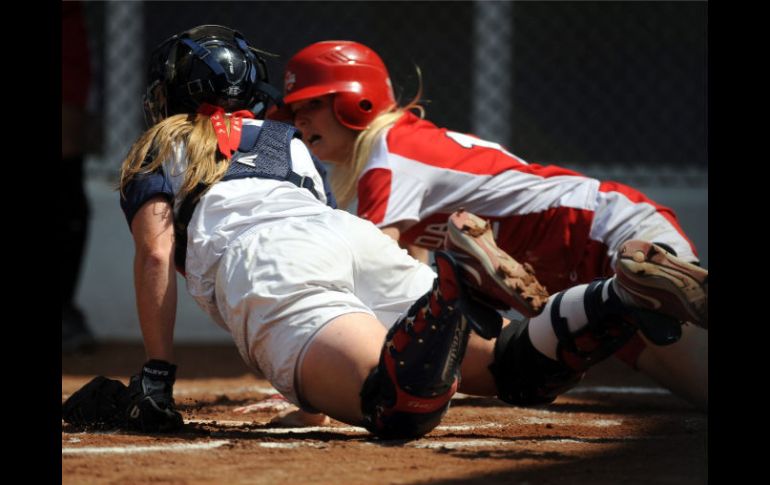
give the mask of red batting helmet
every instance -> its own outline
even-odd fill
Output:
[[[351,41],[322,41],[303,48],[290,59],[287,65],[284,78],[284,103],[286,104],[334,93],[334,112],[339,122],[350,129],[364,130],[377,115],[396,104],[391,83],[387,69],[380,57],[373,50],[362,44]]]

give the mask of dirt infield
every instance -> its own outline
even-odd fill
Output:
[[[266,381],[249,374],[233,346],[187,346],[177,349],[179,372],[175,395],[186,424],[183,433],[148,436],[126,432],[81,432],[62,422],[62,484],[305,484],[469,483],[486,484],[699,484],[707,482],[707,417],[615,361],[602,364],[582,385],[546,408],[513,408],[495,399],[462,396],[454,401],[441,426],[422,439],[408,442],[375,440],[362,429],[334,421],[328,426],[288,428],[268,424],[278,411],[269,408],[245,414],[235,412],[236,408],[266,400],[274,391]],[[99,373],[126,382],[144,361],[141,345],[103,344],[91,355],[62,357],[62,400]]]

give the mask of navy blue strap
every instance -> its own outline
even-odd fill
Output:
[[[257,90],[266,93],[278,107],[283,106],[283,102],[281,92],[269,84],[257,79],[255,82]],[[254,52],[247,44],[243,38],[236,34],[234,38],[240,49],[245,53],[252,53],[257,58],[259,57]]]
[[[278,107],[282,107],[284,104],[282,95],[280,91],[271,85],[263,82],[259,80],[256,80],[255,83],[258,90],[263,92],[267,94]]]
[[[602,294],[604,279],[596,279],[587,286],[584,295],[584,310],[589,324],[597,324],[606,318],[605,312],[602,311],[605,306],[609,308],[610,304],[605,305]]]
[[[257,154],[257,158],[265,162],[261,168],[268,175],[274,173],[287,181],[289,175],[292,171],[292,165],[290,153],[290,144],[297,130],[292,126],[284,123],[274,122],[267,120],[263,122],[254,150]]]
[[[569,330],[567,319],[560,315],[560,305],[565,292],[563,291],[557,294],[551,304],[551,320],[553,329],[558,341],[558,345],[565,348],[571,352],[575,352],[576,348],[573,336]]]
[[[294,172],[292,172],[287,175],[287,180],[293,183],[299,187],[307,189],[318,199],[318,194],[315,189],[313,181],[311,177],[302,176]]]
[[[208,186],[200,182],[196,187],[191,190],[182,201],[177,214],[174,219],[175,243],[175,248],[174,259],[175,265],[180,272],[185,273],[187,237],[187,228],[195,208],[202,194],[204,193]]]
[[[209,51],[192,40],[183,36],[180,40],[191,49],[194,54],[202,61],[219,77],[221,81],[226,82],[226,75],[224,70],[220,64],[216,62],[210,57],[210,51]],[[196,83],[200,84],[200,80],[196,80],[188,83],[188,91],[191,84]],[[203,88],[201,85],[201,91]]]
[[[253,125],[244,125],[242,129],[240,141],[237,153],[233,154],[233,158],[241,156],[250,152],[254,149],[259,135],[261,131],[260,127]]]
[[[241,50],[245,53],[251,52],[250,51],[249,47],[247,44],[244,39],[237,34],[235,34],[234,37],[235,41]]]

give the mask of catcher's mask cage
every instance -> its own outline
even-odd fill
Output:
[[[280,93],[268,83],[268,75],[265,62],[257,50],[249,45],[241,33],[227,27],[216,25],[202,25],[173,36],[161,43],[150,55],[147,85],[143,100],[146,121],[149,127],[173,114],[194,113],[203,102],[224,108],[227,113],[245,109],[252,111],[258,118],[262,117],[270,102],[282,105]]]
[[[284,80],[284,104],[292,103],[334,93],[333,107],[336,118],[342,125],[355,130],[363,130],[380,114],[396,104],[391,82],[386,66],[378,54],[365,45],[351,41],[322,41],[303,48],[292,57],[287,64]],[[275,119],[285,119],[292,116],[286,107],[276,112]]]

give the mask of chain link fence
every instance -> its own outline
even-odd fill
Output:
[[[311,42],[330,39],[351,39],[367,44],[378,52],[390,69],[397,96],[405,103],[418,91],[419,82],[415,66],[421,67],[423,94],[429,119],[442,126],[501,142],[529,162],[560,164],[599,177],[634,183],[645,181],[659,184],[704,186],[707,181],[707,2],[481,2],[114,2],[86,4],[97,61],[95,107],[103,128],[92,145],[95,170],[114,175],[129,144],[143,128],[140,99],[144,78],[144,55],[165,37],[198,24],[219,23],[241,30],[255,46],[281,56],[270,62],[271,81],[279,88],[284,64],[292,54]]]

